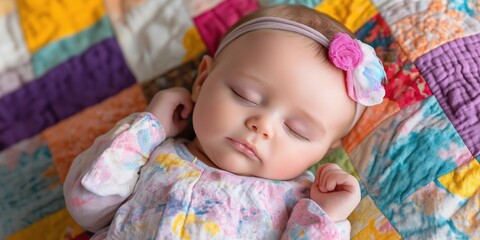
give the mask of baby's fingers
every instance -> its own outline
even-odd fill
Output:
[[[178,113],[181,119],[187,119],[193,109],[193,104],[190,98],[190,92],[187,90],[183,88],[178,87],[174,89],[176,93],[176,96],[175,96],[177,104],[176,108],[180,108]]]
[[[324,190],[325,184],[322,183],[325,183],[326,176],[333,171],[338,171],[338,170],[342,171],[340,167],[336,164],[331,163],[327,163],[327,164],[322,165],[317,169],[317,173],[315,181],[319,186],[321,190],[326,191]]]
[[[335,169],[340,169],[340,167],[336,164],[331,163],[327,163],[322,165],[317,168],[316,177],[316,182],[320,184],[321,178],[327,172],[330,170]]]
[[[183,119],[187,119],[191,112],[192,112],[193,108],[193,104],[189,98],[182,102],[183,107],[184,106],[181,112],[181,116]]]
[[[320,187],[321,192],[329,192],[335,190],[336,186],[343,183],[342,177],[346,177],[344,176],[347,175],[343,170],[339,169],[332,169],[322,175]]]
[[[330,174],[326,177],[325,182],[325,189],[328,191],[334,191],[337,187],[338,186],[343,186],[350,181],[348,180],[350,175],[344,172],[336,172],[331,174]]]
[[[326,188],[330,191],[341,192],[339,191],[351,193],[356,195],[360,195],[360,188],[358,180],[353,176],[349,174],[345,173],[341,174],[332,176],[326,180],[327,184]]]

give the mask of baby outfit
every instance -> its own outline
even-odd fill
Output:
[[[219,169],[211,168],[195,158],[187,149],[183,140],[165,139],[165,132],[159,121],[151,114],[146,112],[132,114],[121,121],[105,135],[98,137],[90,148],[81,154],[74,160],[64,185],[64,192],[68,210],[77,222],[86,229],[96,232],[92,239],[350,239],[350,223],[346,221],[334,223],[318,205],[309,198],[309,190],[314,178],[313,174],[308,171],[293,180],[280,181],[237,175]]]

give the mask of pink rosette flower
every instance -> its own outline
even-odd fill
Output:
[[[350,71],[357,67],[363,60],[363,54],[360,47],[358,43],[347,34],[343,33],[337,33],[332,40],[328,48],[328,52],[329,60],[337,67],[345,71]]]

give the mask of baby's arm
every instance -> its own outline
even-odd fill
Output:
[[[137,180],[140,167],[144,165],[153,149],[165,139],[165,132],[154,116],[148,113],[133,114],[121,121],[107,133],[97,138],[91,147],[78,156],[73,162],[64,184],[64,192],[67,209],[76,221],[87,230],[95,232],[109,225],[116,211],[132,192]]]
[[[305,236],[315,239],[350,239],[350,224],[346,219],[360,202],[360,187],[357,180],[351,175],[345,172],[337,164],[325,164],[318,168],[316,178],[310,190],[310,199],[301,199],[292,210],[286,231],[283,237],[285,239],[294,239],[300,237],[301,234],[309,234]]]
[[[118,123],[112,130],[96,139],[93,145],[74,160],[66,179],[64,186],[64,192],[67,208],[76,221],[87,230],[95,232],[109,225],[115,213],[121,204],[131,195],[139,176],[140,168],[145,164],[154,148],[160,144],[165,138],[175,136],[187,126],[187,118],[192,109],[192,105],[188,91],[179,87],[158,92],[152,100],[145,113],[133,114]]]

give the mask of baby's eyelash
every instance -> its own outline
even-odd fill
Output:
[[[246,98],[240,94],[232,88],[230,88],[231,90],[234,94],[236,96],[241,100],[249,104],[258,105],[258,104]]]
[[[295,137],[301,140],[307,141],[310,142],[310,139],[307,138],[299,134],[289,127],[288,125],[284,124],[285,127],[288,133],[289,133]]]

